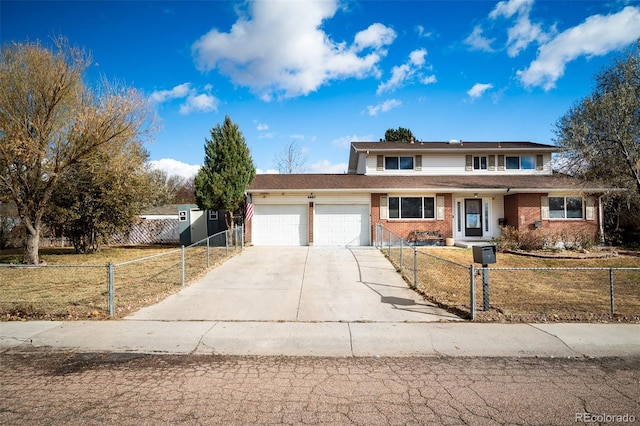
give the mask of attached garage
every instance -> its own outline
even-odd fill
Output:
[[[370,227],[369,212],[369,204],[316,204],[314,218],[314,245],[319,246],[344,246],[348,245],[363,246],[370,245],[369,231]]]
[[[252,243],[255,245],[267,246],[271,245],[276,246],[303,246],[308,245],[308,208],[306,204],[255,204],[254,211],[252,229]]]

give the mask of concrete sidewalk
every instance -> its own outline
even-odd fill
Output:
[[[70,350],[84,352],[122,352],[178,354],[258,355],[269,356],[325,356],[346,357],[357,356],[458,356],[493,357],[640,357],[640,324],[487,324],[463,322],[439,323],[304,322],[180,321],[127,321],[47,322],[0,322],[0,352],[22,352],[34,350]]]

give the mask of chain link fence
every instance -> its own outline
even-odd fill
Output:
[[[70,319],[120,317],[157,302],[203,276],[207,271],[244,249],[244,228],[240,226],[231,230],[223,231],[191,245],[128,261],[98,265],[58,265],[36,266],[0,264],[0,313],[3,320],[24,318],[39,319]]]
[[[581,321],[618,319],[636,321],[640,320],[640,267],[490,267],[486,268],[460,264],[444,257],[448,248],[442,248],[444,255],[438,256],[410,244],[378,223],[375,230],[375,244],[390,260],[411,286],[423,294],[428,300],[468,318],[494,320],[496,313],[505,319],[528,321],[567,320]],[[488,286],[484,285],[484,277],[488,277]]]

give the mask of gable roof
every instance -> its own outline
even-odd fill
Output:
[[[498,141],[490,142],[474,141],[470,142],[458,141],[445,142],[437,141],[432,142],[417,142],[413,143],[401,142],[352,142],[349,157],[349,173],[355,173],[357,166],[359,153],[419,153],[423,154],[430,153],[458,152],[463,153],[486,153],[511,152],[529,152],[550,153],[560,151],[560,148],[556,146],[523,141]]]
[[[597,182],[588,182],[558,174],[550,175],[535,175],[509,176],[507,180],[504,176],[495,175],[477,176],[432,176],[428,175],[404,176],[368,175],[344,174],[258,174],[249,187],[248,192],[400,192],[404,191],[441,192],[466,191],[489,191],[504,192],[508,189],[510,193],[521,192],[578,191],[600,193],[616,189]]]

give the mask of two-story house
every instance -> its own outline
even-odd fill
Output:
[[[528,142],[450,142],[387,143],[383,142],[352,142],[347,174],[274,174],[257,176],[248,189],[254,208],[254,215],[247,225],[248,239],[255,245],[371,245],[377,223],[407,239],[415,231],[434,231],[457,242],[487,241],[500,235],[504,224],[522,231],[540,228],[549,232],[573,234],[581,232],[597,238],[602,232],[600,196],[609,190],[600,184],[577,180],[552,172],[552,154],[558,147]]]

